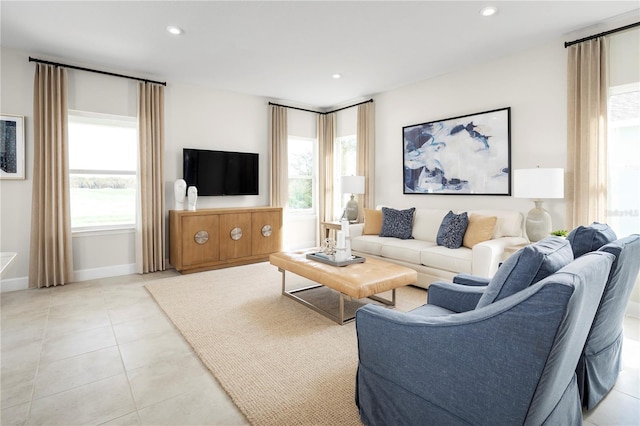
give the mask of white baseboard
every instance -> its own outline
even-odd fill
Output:
[[[17,278],[4,279],[0,280],[0,292],[7,292],[28,289],[28,277],[19,277]]]
[[[116,265],[112,266],[74,271],[73,278],[73,282],[87,281],[90,280],[117,276],[128,275],[136,273],[135,264],[126,264],[122,265]],[[0,282],[0,292],[7,292],[28,289],[28,277],[18,277],[20,278],[2,279]]]
[[[86,281],[96,279],[133,274],[137,271],[135,263],[133,264],[115,265],[113,266],[89,269],[74,271],[74,282]]]

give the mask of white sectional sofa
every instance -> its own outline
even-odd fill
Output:
[[[492,277],[503,259],[504,248],[529,242],[523,235],[523,216],[520,212],[505,210],[475,210],[467,211],[468,215],[495,216],[497,217],[492,239],[475,244],[472,248],[463,247],[452,249],[437,245],[437,234],[443,219],[449,211],[448,209],[416,209],[412,229],[413,239],[403,239],[391,237],[381,237],[377,235],[363,235],[364,223],[350,225],[350,231],[352,252],[357,255],[378,258],[415,269],[418,273],[418,286],[426,288],[434,281],[443,280],[450,281],[456,274],[465,273],[486,277]]]

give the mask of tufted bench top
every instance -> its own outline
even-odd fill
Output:
[[[279,252],[270,255],[270,263],[277,267],[316,282],[353,298],[359,299],[367,297],[403,286],[416,283],[417,279],[417,272],[413,269],[377,259],[369,258],[364,262],[341,267],[334,266],[306,258],[306,254],[312,252],[310,249],[301,251]]]

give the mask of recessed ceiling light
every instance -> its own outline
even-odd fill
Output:
[[[332,78],[337,79],[339,79],[343,76],[339,73],[336,73],[332,75]]]
[[[183,32],[182,28],[181,28],[177,26],[169,25],[171,26],[167,26],[166,29],[170,34],[175,35],[181,35]]]
[[[489,6],[485,7],[480,10],[480,14],[485,17],[487,17],[495,15],[498,11],[497,7],[493,6]]]

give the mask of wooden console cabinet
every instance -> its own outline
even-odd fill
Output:
[[[269,260],[269,254],[281,251],[282,243],[282,208],[272,207],[257,207],[253,208],[223,209],[206,209],[194,211],[169,211],[170,264],[183,273],[196,272]]]

